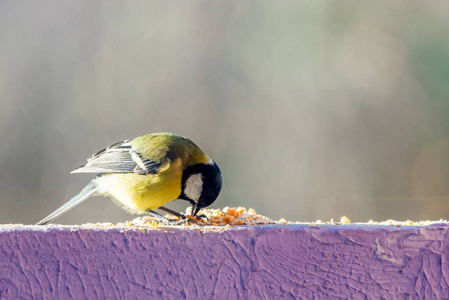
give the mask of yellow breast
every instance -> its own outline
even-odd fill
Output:
[[[135,213],[143,213],[148,209],[153,210],[167,203],[177,199],[181,192],[181,181],[182,175],[181,160],[179,159],[160,169],[159,174],[147,175],[140,175],[129,173],[111,173],[102,175],[99,179],[98,183],[100,187],[99,193],[111,197],[117,201],[129,211]]]

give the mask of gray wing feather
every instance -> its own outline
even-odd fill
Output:
[[[92,155],[88,160],[88,162],[83,166],[71,172],[72,173],[133,173],[141,175],[156,174],[160,166],[160,163],[144,158],[138,153],[133,150],[130,142],[128,140],[123,142],[117,143]]]
[[[85,165],[71,172],[72,173],[128,173],[133,172],[133,170],[136,166],[136,162],[132,158],[131,154],[127,151],[119,152],[116,151],[112,152],[106,152],[99,156],[89,160]]]

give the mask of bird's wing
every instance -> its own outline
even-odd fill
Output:
[[[87,163],[73,171],[70,173],[133,173],[141,175],[157,174],[161,163],[145,158],[139,153],[133,150],[131,140],[125,140],[125,141],[117,143],[94,154],[89,158]]]

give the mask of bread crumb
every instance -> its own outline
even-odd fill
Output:
[[[348,217],[344,216],[342,216],[340,220],[340,223],[345,224],[350,224],[351,222],[351,221]]]

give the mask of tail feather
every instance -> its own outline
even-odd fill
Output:
[[[55,219],[76,206],[86,200],[93,194],[98,190],[98,186],[94,178],[86,187],[83,188],[83,189],[79,194],[75,196],[70,200],[62,206],[53,212],[45,218],[35,224],[38,225],[43,225],[47,224],[51,222]]]

